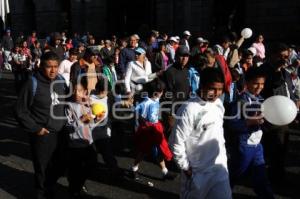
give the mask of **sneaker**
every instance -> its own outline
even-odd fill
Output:
[[[177,174],[168,172],[167,174],[163,175],[163,180],[174,180],[177,176]]]

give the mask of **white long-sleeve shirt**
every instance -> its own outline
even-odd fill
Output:
[[[58,73],[62,75],[65,78],[67,86],[69,86],[70,75],[71,67],[75,62],[71,62],[70,60],[66,59],[64,60],[60,63]]]
[[[134,87],[134,83],[133,82],[140,84],[143,84],[156,78],[157,77],[156,73],[152,73],[151,64],[148,60],[145,60],[144,64],[144,68],[141,62],[135,61],[133,61],[129,62],[126,70],[125,77],[125,84],[127,92],[131,92],[132,88]]]
[[[170,147],[174,154],[174,158],[176,162],[182,170],[187,170],[191,167],[193,172],[202,172],[211,171],[215,168],[222,166],[227,170],[227,159],[225,145],[225,141],[223,133],[223,124],[224,108],[220,99],[218,99],[214,102],[207,102],[198,97],[190,99],[185,105],[182,105],[178,111],[175,125],[169,139]]]

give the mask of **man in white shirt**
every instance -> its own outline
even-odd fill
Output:
[[[175,125],[169,139],[169,143],[174,155],[174,159],[182,171],[181,193],[180,195],[182,199],[201,199],[205,198],[218,199],[231,199],[231,191],[228,174],[227,165],[227,159],[225,145],[225,141],[223,133],[223,124],[224,108],[222,103],[219,98],[222,94],[224,89],[224,80],[221,70],[214,68],[205,68],[201,74],[201,87],[197,97],[192,98],[179,108]]]

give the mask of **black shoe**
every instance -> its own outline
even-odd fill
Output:
[[[174,180],[177,176],[177,174],[168,172],[167,174],[163,175],[163,180]]]

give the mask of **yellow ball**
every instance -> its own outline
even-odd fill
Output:
[[[98,116],[104,114],[106,112],[106,108],[104,104],[102,103],[93,103],[91,109],[92,107],[92,114]]]

